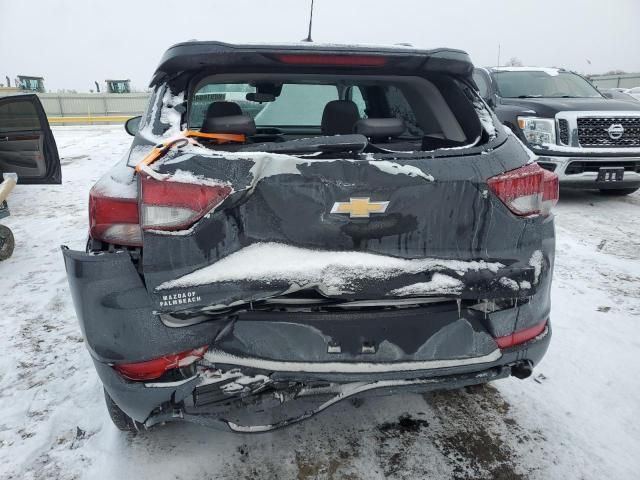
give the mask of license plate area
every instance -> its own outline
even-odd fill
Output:
[[[603,167],[599,169],[597,179],[598,182],[618,182],[623,181],[625,168],[623,167]]]

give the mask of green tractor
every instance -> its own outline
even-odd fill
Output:
[[[107,93],[123,94],[127,93],[131,93],[130,83],[130,79],[122,80],[115,80],[109,79],[105,81],[107,88]]]
[[[39,93],[45,93],[44,78],[42,77],[27,76],[23,75],[18,75],[15,81],[15,86],[22,91],[28,92]]]

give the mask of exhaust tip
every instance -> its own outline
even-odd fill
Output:
[[[519,379],[525,379],[531,376],[533,369],[533,364],[529,361],[525,361],[517,364],[511,367],[511,375]]]

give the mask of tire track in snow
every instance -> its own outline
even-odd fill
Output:
[[[526,458],[521,451],[524,445],[528,449],[542,449],[546,438],[541,434],[527,431],[520,425],[511,413],[511,407],[492,385],[468,387],[458,390],[425,394],[425,400],[434,410],[440,423],[439,432],[435,434],[433,440],[436,446],[451,462],[454,472],[452,478],[456,480],[476,479],[517,480],[527,479],[534,468],[526,465]],[[513,445],[521,445],[516,449]]]
[[[420,395],[404,394],[393,397],[376,397],[345,403],[334,411],[326,411],[309,422],[269,434],[270,448],[265,451],[260,442],[253,443],[254,437],[248,437],[232,458],[227,458],[219,478],[263,478],[267,473],[275,478],[320,479],[407,479],[426,478],[521,480],[535,478],[538,467],[526,461],[531,452],[552,457],[545,449],[545,436],[540,431],[530,431],[519,425],[508,404],[495,387],[488,385]],[[294,473],[287,466],[287,457],[272,458],[273,451],[285,452],[293,448],[290,460],[295,466]],[[382,422],[378,412],[384,412]],[[288,439],[282,445],[283,436]]]

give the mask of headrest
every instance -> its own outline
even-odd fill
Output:
[[[321,131],[323,135],[349,134],[353,133],[353,128],[356,121],[360,118],[357,106],[354,102],[347,100],[335,100],[327,103],[323,111],[321,126]]]
[[[354,133],[361,134],[368,137],[379,138],[397,137],[401,135],[405,132],[406,128],[404,121],[398,118],[368,118],[364,119],[361,119],[356,122],[354,128]]]
[[[256,134],[256,126],[253,118],[247,115],[229,115],[231,116],[211,117],[206,117],[200,131],[203,133],[216,133],[243,134],[249,136]]]
[[[221,101],[217,101],[212,103],[208,106],[205,118],[208,117],[218,117],[227,116],[242,115],[243,113],[240,106],[236,102]]]

